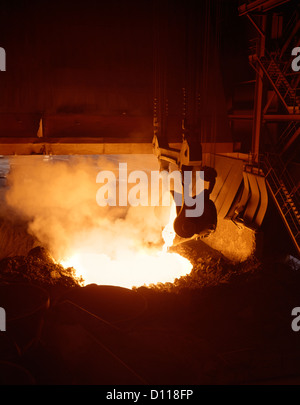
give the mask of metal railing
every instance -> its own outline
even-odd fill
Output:
[[[276,61],[269,55],[262,58],[256,57],[258,62],[278,95],[289,113],[294,113],[299,111],[300,107],[300,90],[298,87],[294,88],[291,84],[287,77],[283,72],[282,69]]]
[[[287,126],[278,139],[278,140],[275,146],[277,152],[280,154],[285,151],[289,142],[290,142],[295,134],[300,131],[300,122],[294,121],[290,121]]]
[[[280,157],[279,155],[273,154],[267,154],[260,158],[260,166],[264,172],[267,185],[282,218],[290,234],[298,253],[300,254],[300,214],[298,210],[300,206],[299,187],[296,186],[294,181]]]

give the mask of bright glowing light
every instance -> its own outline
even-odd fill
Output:
[[[190,262],[178,254],[174,253],[170,253],[160,252],[155,255],[151,255],[141,252],[134,254],[128,254],[128,256],[117,260],[111,258],[104,254],[86,253],[77,253],[68,260],[62,263],[64,267],[68,267],[72,266],[76,269],[77,275],[81,275],[86,284],[95,283],[101,285],[115,285],[127,288],[137,287],[146,285],[169,282],[174,282],[175,279],[190,273],[192,266]]]
[[[175,233],[173,229],[173,222],[176,216],[176,205],[172,204],[169,223],[164,228],[162,234],[165,243],[161,251],[157,250],[150,253],[147,251],[126,251],[120,250],[118,257],[112,258],[103,253],[92,253],[82,250],[77,252],[68,259],[60,262],[65,268],[72,267],[76,270],[77,276],[82,276],[85,285],[93,283],[101,285],[114,285],[129,288],[160,283],[170,282],[174,282],[176,278],[189,274],[192,269],[192,265],[189,260],[176,253],[169,253],[168,248],[172,246],[175,237]]]
[[[170,218],[168,223],[164,228],[162,232],[162,236],[164,241],[163,252],[167,252],[168,248],[170,248],[173,244],[174,239],[176,235],[173,227],[173,223],[176,217],[176,206],[174,202],[171,207],[170,214]]]

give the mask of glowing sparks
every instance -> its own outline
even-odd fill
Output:
[[[190,273],[192,269],[192,264],[185,258],[176,253],[172,253],[168,252],[168,248],[172,246],[175,237],[175,233],[173,229],[173,222],[176,216],[176,204],[171,207],[170,220],[163,230],[162,235],[165,243],[161,251],[142,251],[120,250],[117,257],[112,258],[104,253],[88,252],[83,249],[77,252],[68,259],[60,262],[65,268],[72,267],[76,270],[77,276],[82,276],[85,285],[93,283],[101,285],[114,285],[129,288],[160,283],[173,282],[177,279]]]

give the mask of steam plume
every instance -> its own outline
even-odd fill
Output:
[[[105,158],[85,157],[73,157],[67,160],[51,160],[45,161],[38,157],[26,157],[13,166],[8,177],[9,188],[6,194],[6,201],[9,207],[28,222],[28,232],[36,238],[41,244],[49,249],[54,258],[58,260],[68,254],[69,250],[78,247],[105,253],[112,257],[121,249],[135,249],[160,243],[162,229],[153,207],[99,207],[96,201],[96,194],[99,186],[96,182],[96,177],[99,170],[116,170],[118,161]],[[134,156],[125,158],[128,163],[128,170],[136,169],[140,164],[140,169],[144,168],[147,162],[154,167],[156,162],[152,158]]]

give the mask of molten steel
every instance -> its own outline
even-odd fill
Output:
[[[161,250],[150,250],[145,248],[145,250],[136,251],[120,248],[117,257],[111,258],[106,253],[92,252],[88,252],[84,249],[78,251],[65,260],[60,262],[65,268],[72,267],[76,270],[76,275],[83,278],[85,285],[94,283],[101,285],[113,285],[128,288],[167,282],[173,282],[177,279],[190,273],[192,269],[192,265],[189,260],[176,253],[171,253],[167,251],[172,245],[175,237],[175,233],[173,227],[173,223],[176,216],[176,207],[175,202],[171,208],[169,223],[163,229],[162,236],[164,240],[164,244]]]

